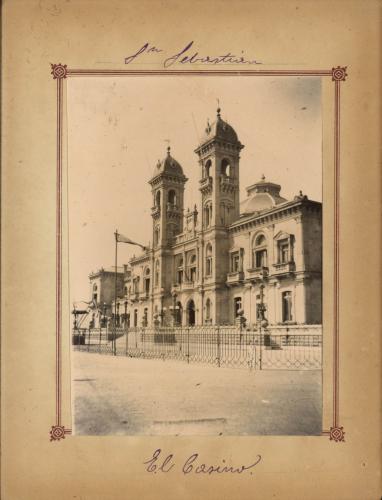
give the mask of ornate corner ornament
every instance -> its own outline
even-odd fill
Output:
[[[337,68],[332,68],[332,81],[346,81],[346,77],[348,76],[347,72],[346,74],[347,66],[343,67],[337,66]]]
[[[65,439],[65,434],[71,434],[71,430],[65,428],[64,426],[56,425],[57,426],[52,426],[50,432],[50,441],[58,441],[62,439]]]
[[[67,65],[63,65],[60,63],[58,64],[51,64],[51,68],[52,68],[51,74],[53,75],[53,79],[62,79],[67,77]]]
[[[331,427],[330,430],[330,440],[333,441],[333,440],[336,442],[343,442],[346,440],[344,439],[345,433],[342,427]]]

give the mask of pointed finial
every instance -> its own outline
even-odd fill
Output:
[[[221,113],[220,102],[218,98],[217,99],[217,106],[218,104],[217,111],[217,117],[220,118],[220,111]]]
[[[169,139],[165,139],[164,142],[167,142],[167,153],[169,157],[170,155],[170,148],[171,150],[170,145],[170,141]]]
[[[265,176],[266,175],[262,174],[261,179],[263,182],[265,180]]]

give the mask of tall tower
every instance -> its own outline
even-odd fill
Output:
[[[184,193],[184,189],[187,179],[183,173],[182,166],[170,155],[170,147],[168,147],[166,156],[163,160],[159,160],[155,168],[153,176],[149,182],[152,188],[153,204],[152,208],[153,230],[153,267],[155,271],[154,290],[162,294],[169,291],[172,283],[172,272],[171,245],[175,236],[183,231]]]
[[[201,169],[200,178],[200,185],[202,208],[202,224],[203,230],[214,227],[218,228],[226,227],[239,218],[240,209],[239,196],[239,167],[240,151],[244,147],[240,142],[234,129],[226,122],[222,120],[219,107],[216,120],[213,124],[208,123],[201,143],[195,151],[198,155]]]
[[[199,251],[204,263],[202,281],[203,302],[202,310],[205,315],[212,307],[212,319],[216,322],[228,322],[227,292],[226,281],[229,270],[229,236],[228,227],[239,218],[240,211],[239,188],[239,169],[240,151],[244,147],[240,142],[234,129],[226,122],[222,120],[219,107],[216,120],[213,124],[208,123],[203,137],[200,144],[195,151],[199,158],[200,170],[200,180],[202,227],[202,241]]]
[[[153,202],[152,210],[153,226],[153,248],[165,247],[171,244],[174,236],[175,236],[183,231],[184,191],[185,184],[187,180],[183,173],[182,166],[170,155],[170,147],[168,147],[166,157],[162,160],[158,160],[153,176],[149,182],[152,188]]]

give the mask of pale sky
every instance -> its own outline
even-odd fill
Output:
[[[170,140],[171,154],[181,164],[188,179],[185,192],[185,209],[199,202],[199,167],[194,150],[209,118],[212,123],[216,118],[217,98],[219,98],[222,118],[233,126],[244,148],[241,153],[240,170],[241,200],[246,197],[245,187],[255,183],[264,174],[267,180],[281,184],[281,195],[289,200],[301,189],[310,199],[322,201],[322,146],[321,79],[314,77],[147,77],[89,77],[68,79],[67,86],[68,149],[69,248],[71,301],[89,300],[88,274],[100,268],[114,266],[114,229],[140,243],[147,244],[151,239],[151,189],[147,182],[151,177],[158,159],[166,156],[167,140]],[[118,265],[125,263],[140,248],[120,243]]]

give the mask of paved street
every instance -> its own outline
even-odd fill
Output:
[[[167,361],[119,357],[82,352],[72,352],[72,363],[74,431],[78,435],[254,435],[258,434],[289,435],[319,434],[321,430],[321,370],[301,371],[251,371],[244,369],[220,368],[198,364],[189,364],[179,361]]]

